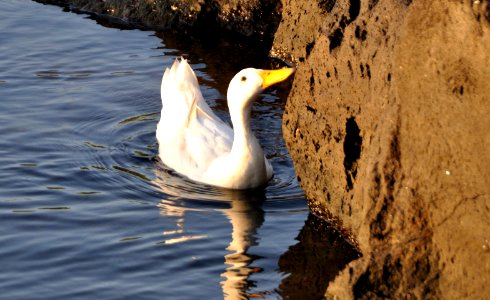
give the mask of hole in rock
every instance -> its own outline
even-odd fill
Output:
[[[318,6],[324,11],[327,12],[331,12],[336,2],[336,0],[321,0],[318,2]]]
[[[350,4],[349,11],[350,22],[353,22],[358,16],[360,12],[360,0],[350,0]]]
[[[307,44],[306,47],[306,58],[308,58],[315,44],[315,41],[311,41],[313,42]]]
[[[330,52],[334,49],[340,46],[342,42],[343,37],[343,33],[341,29],[339,28],[337,28],[332,35],[329,36],[330,43],[329,48]]]
[[[344,165],[346,177],[347,185],[347,190],[351,190],[353,187],[353,181],[357,174],[357,160],[360,158],[362,142],[362,138],[360,135],[360,130],[356,122],[354,117],[349,117],[346,122],[346,133],[343,146],[344,150]]]

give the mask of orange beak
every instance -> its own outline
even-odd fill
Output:
[[[263,80],[262,88],[265,89],[272,85],[285,80],[286,79],[292,74],[294,73],[295,69],[293,68],[282,68],[284,69],[272,70],[263,70],[260,74]]]

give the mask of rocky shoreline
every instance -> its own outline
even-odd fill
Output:
[[[246,43],[266,54],[271,47],[274,35],[281,19],[282,3],[278,0],[268,0],[264,1],[254,0],[211,1],[197,0],[133,0],[129,1],[119,0],[33,0],[41,3],[59,5],[71,11],[90,14],[123,27],[146,29],[158,31],[171,31],[186,36],[216,40],[225,39],[229,41]]]
[[[338,299],[387,298],[484,299],[490,292],[487,283],[490,279],[490,156],[490,1],[355,0],[283,1],[234,0],[230,1],[96,0],[47,0],[41,1],[106,16],[134,26],[175,31],[192,35],[227,35],[250,41],[264,51],[295,63],[297,70],[284,114],[283,133],[301,185],[307,195],[311,210],[320,216],[336,221],[353,234],[358,241],[363,257],[350,263],[328,287],[325,297]]]

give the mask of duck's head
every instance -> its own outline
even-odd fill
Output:
[[[242,110],[248,107],[251,107],[251,105],[258,95],[260,93],[268,87],[274,84],[282,81],[288,78],[294,72],[295,68],[286,68],[275,70],[266,70],[250,68],[242,70],[234,76],[229,85],[227,93],[228,104],[230,111],[235,109]]]

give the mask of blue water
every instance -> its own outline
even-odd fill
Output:
[[[288,92],[284,85],[263,95],[253,110],[253,127],[276,171],[276,175],[264,192],[234,193],[202,186],[179,176],[158,161],[155,131],[160,113],[159,89],[162,72],[179,56],[188,57],[199,78],[204,95],[223,118],[227,118],[225,95],[227,83],[242,66],[226,59],[217,49],[208,49],[195,41],[184,42],[168,34],[103,27],[87,16],[64,12],[59,7],[18,0],[1,0],[0,12],[0,299],[202,299],[297,298],[312,299],[321,298],[328,282],[348,260],[345,253],[352,251],[334,231],[328,229],[310,237],[308,232],[318,230],[318,221],[309,215],[306,202],[295,178],[293,166],[281,136],[281,114]],[[328,252],[329,258],[321,259]]]

